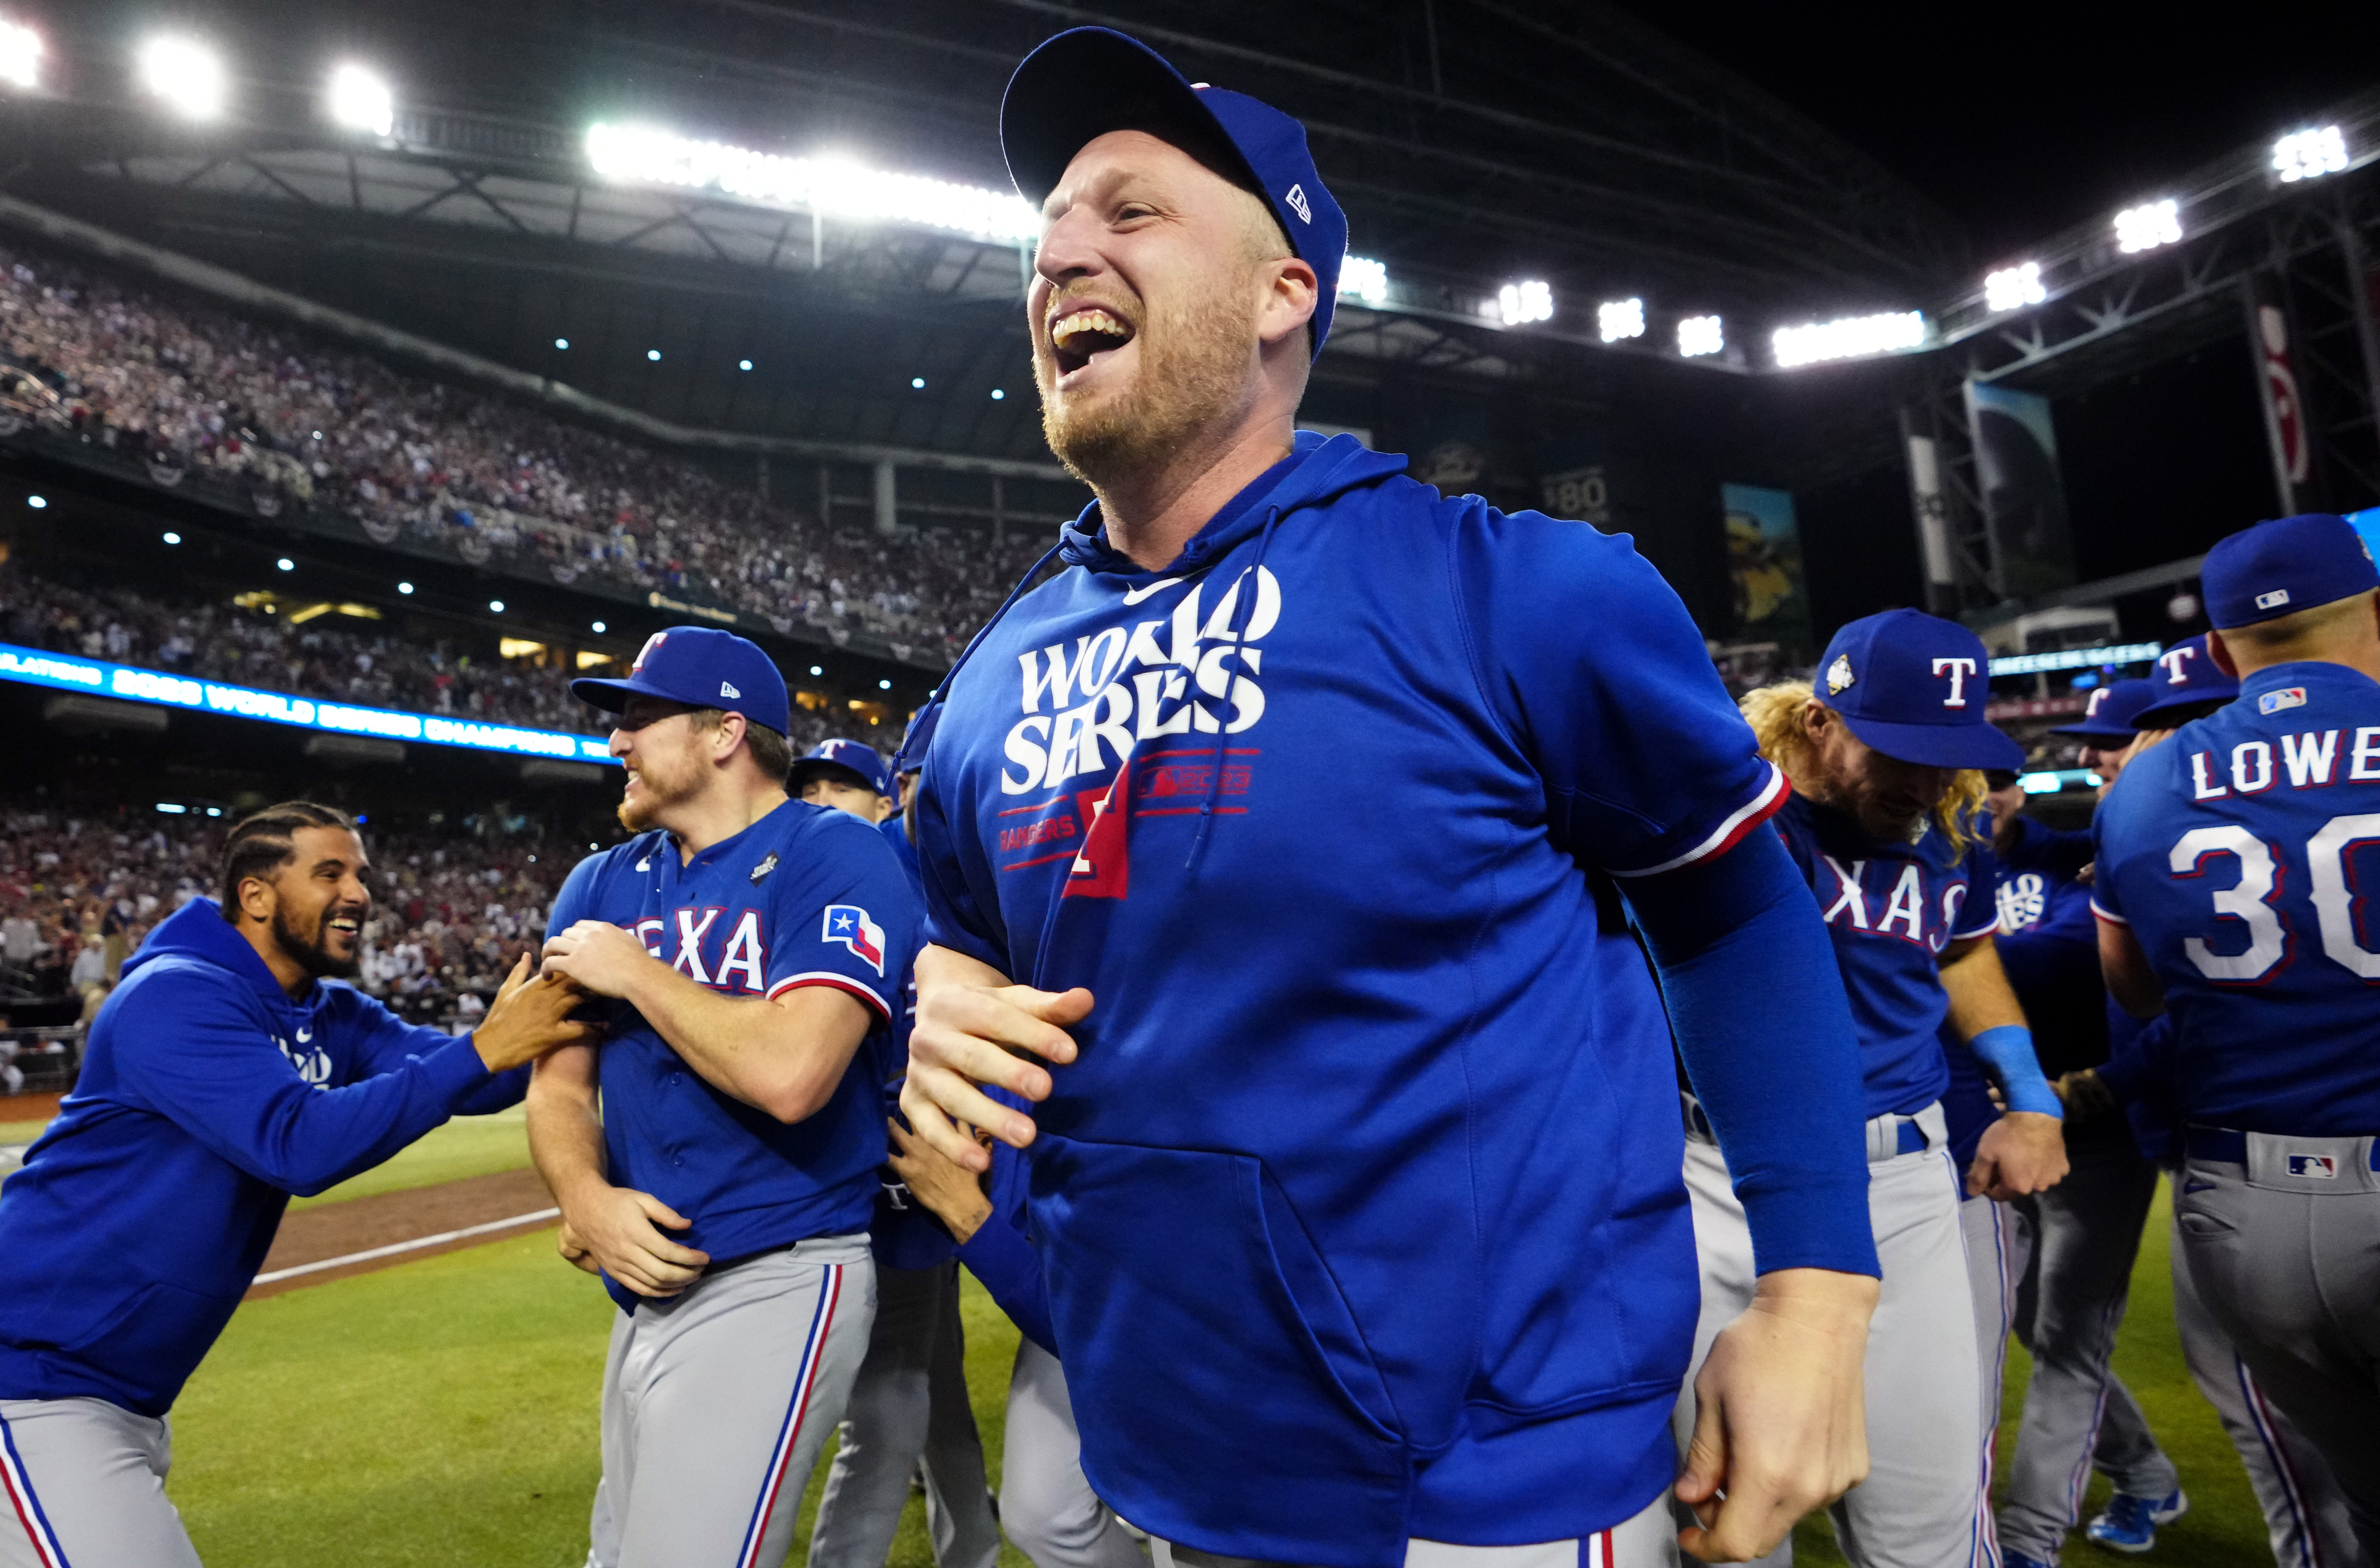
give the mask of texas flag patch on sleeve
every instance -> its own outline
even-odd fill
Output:
[[[882,928],[871,918],[864,908],[855,905],[836,904],[826,906],[823,914],[821,941],[828,943],[840,943],[871,966],[880,977],[884,973],[886,936]]]

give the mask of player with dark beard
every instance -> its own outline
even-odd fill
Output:
[[[232,828],[222,855],[221,900],[196,898],[157,928],[94,1021],[78,1086],[0,1197],[0,1487],[13,1506],[0,1510],[0,1564],[100,1563],[183,1568],[199,1561],[163,1486],[171,1458],[166,1412],[255,1278],[290,1195],[312,1195],[377,1165],[456,1113],[485,1113],[521,1100],[527,1063],[594,1032],[569,1016],[582,993],[570,982],[532,978],[525,954],[478,1031],[461,1038],[409,1025],[337,978],[357,970],[369,861],[353,821],[333,808],[291,801],[249,817]]]

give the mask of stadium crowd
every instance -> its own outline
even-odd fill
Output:
[[[163,816],[140,808],[92,810],[31,795],[0,800],[0,951],[12,989],[39,998],[80,994],[88,1019],[153,926],[194,897],[212,894],[221,836],[233,813],[222,819]],[[555,890],[585,845],[565,842],[531,819],[500,818],[489,812],[413,831],[368,834],[374,900],[358,984],[414,1021],[463,1027],[479,1016],[524,944],[539,942]]]
[[[601,733],[603,717],[569,696],[565,674],[529,662],[472,655],[451,639],[409,638],[330,616],[294,626],[273,612],[194,596],[172,599],[125,586],[80,584],[31,572],[19,564],[0,564],[0,639],[43,650],[290,692],[295,695],[580,734]],[[828,724],[805,709],[795,709],[793,742],[802,750],[829,735]]]
[[[633,589],[691,595],[763,617],[783,632],[798,620],[833,631],[866,630],[899,646],[953,656],[1044,545],[1033,539],[943,529],[898,539],[847,534],[666,454],[561,422],[536,409],[415,376],[295,330],[261,327],[216,309],[126,286],[79,266],[0,247],[0,361],[37,375],[46,391],[17,383],[0,399],[12,418],[80,432],[145,462],[159,483],[176,483],[192,469],[247,489],[269,513],[295,504],[347,512],[383,543],[409,535],[475,562],[542,572],[565,584],[590,574]]]

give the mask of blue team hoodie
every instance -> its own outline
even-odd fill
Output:
[[[1658,1497],[1677,1465],[1668,1425],[1693,1339],[1696,1282],[1670,1047],[1660,1002],[1609,881],[1723,853],[1783,799],[1675,595],[1621,536],[1434,492],[1350,438],[1299,437],[1295,453],[1219,513],[1163,571],[1147,572],[1108,548],[1090,513],[1062,539],[1068,571],[1017,601],[953,672],[923,776],[917,822],[932,938],[1042,989],[1088,985],[1098,1001],[1037,1120],[1029,1216],[1093,1486],[1138,1525],[1211,1552],[1361,1568],[1403,1563],[1408,1537],[1490,1546],[1576,1538],[1618,1524]],[[1864,1231],[1864,1166],[1829,1202]]]
[[[158,926],[94,1019],[78,1087],[0,1194],[0,1399],[100,1398],[145,1416],[163,1416],[228,1319],[267,1252],[290,1194],[312,1195],[379,1163],[457,1112],[495,1111],[522,1098],[526,1073],[490,1076],[468,1039],[410,1026],[346,984],[321,981],[293,1001],[211,899],[198,898]]]

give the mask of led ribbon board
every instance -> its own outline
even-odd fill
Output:
[[[612,761],[604,739],[484,723],[444,715],[419,714],[324,701],[0,643],[0,678],[81,694],[258,720],[327,733],[421,742],[509,755],[599,762]]]
[[[2165,646],[2158,643],[2138,643],[1991,658],[1987,674],[1993,676],[2054,672],[2111,665],[2119,666],[2154,660]]]

